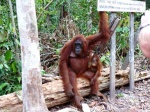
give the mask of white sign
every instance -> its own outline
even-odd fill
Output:
[[[99,11],[104,11],[119,12],[145,12],[146,8],[146,3],[142,1],[138,1],[124,0],[98,0],[98,4],[97,9]]]

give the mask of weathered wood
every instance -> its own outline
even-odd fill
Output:
[[[115,95],[115,78],[116,64],[116,32],[115,30],[111,38],[111,49],[110,64],[110,88],[109,86],[110,90],[110,98],[113,99],[114,99]],[[111,13],[110,17],[110,21],[114,19],[115,17],[116,19],[116,14],[115,13]]]
[[[44,84],[42,85],[45,99],[46,101],[47,107],[51,107],[68,102],[69,102],[69,100],[66,96],[63,89],[62,82],[60,78],[57,78],[52,81]],[[22,92],[20,91],[21,92],[12,93],[7,95],[1,96],[0,97],[0,112],[22,112],[22,102],[20,96],[17,94]],[[129,77],[128,79],[129,73],[129,69],[122,71],[121,70],[116,73],[116,86],[121,86],[129,83]],[[109,77],[110,69],[108,68],[106,69],[104,69],[103,73],[102,71],[102,75],[99,79],[100,84],[99,89],[101,90],[108,89],[109,87]],[[82,79],[78,79],[78,83],[79,91],[82,96],[86,96],[89,95],[90,92],[89,83],[88,81]],[[136,73],[134,79],[135,77],[135,81],[143,79],[142,80],[146,78],[150,78],[150,73],[146,72],[142,72],[144,73]]]
[[[115,15],[111,16],[109,17],[111,17],[110,20],[111,24],[110,25],[110,30],[112,36],[115,31],[118,25],[119,25],[120,19],[116,17],[113,16]],[[113,14],[113,13],[112,12],[112,14]]]
[[[130,90],[133,91],[134,89],[134,13],[130,13],[130,33],[129,44],[130,42],[129,49],[129,58],[130,72]]]

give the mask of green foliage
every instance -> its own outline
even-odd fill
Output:
[[[12,92],[18,90],[22,89],[21,88],[21,84],[20,86],[21,81],[21,77],[19,73],[21,70],[21,66],[20,62],[18,62],[15,58],[15,54],[10,50],[7,50],[3,53],[5,54],[0,54],[0,78],[1,76],[0,83],[0,89],[4,91],[0,91],[0,95]],[[7,47],[10,49],[9,46]]]
[[[59,55],[60,53],[60,49],[56,49],[56,54]]]
[[[147,9],[150,9],[150,0],[146,0],[146,5]]]
[[[75,21],[77,25],[80,29],[81,34],[87,35],[96,33],[97,31],[98,33],[98,21],[99,19],[97,10],[96,6],[97,8],[97,3],[96,1],[92,1],[88,2],[88,0],[81,0],[73,2],[72,1],[71,14],[74,21]],[[90,18],[91,20],[92,18],[92,26],[93,26],[91,30],[91,32],[88,32],[87,26],[88,28],[87,24]],[[92,11],[90,15],[89,14],[90,8],[92,8],[91,11]]]
[[[37,18],[41,13],[41,15],[38,20],[38,27],[39,31],[50,33],[53,33],[59,24],[60,19],[59,21],[60,16],[61,8],[61,7],[64,2],[68,0],[53,0],[49,7],[45,9],[44,7],[51,1],[49,0],[37,0],[34,2],[36,2]]]
[[[3,1],[1,5],[0,6],[0,40],[0,78],[0,95],[1,95],[16,91],[21,89],[21,74],[20,76],[21,68],[21,64],[19,60],[17,59],[16,58],[16,53],[15,44],[19,44],[15,42],[18,40],[14,38],[12,25],[11,24],[11,19],[9,15],[9,8],[6,1]]]
[[[119,93],[118,95],[117,93],[117,98],[123,97],[125,96],[121,93]]]
[[[47,73],[43,70],[41,70],[41,75],[43,75]]]
[[[116,47],[117,51],[116,52],[118,61],[119,60],[123,60],[123,59],[127,54],[129,51],[129,39],[130,35],[129,33],[130,27],[129,29],[130,23],[130,13],[122,12],[121,13],[117,13],[117,16],[120,17],[120,21],[119,25],[116,30],[116,44],[117,42]],[[134,24],[135,32],[136,34],[136,30],[138,29],[140,23],[141,13],[135,13],[135,22]],[[135,50],[138,52],[140,52],[140,49],[138,48]],[[137,38],[136,36],[135,38]]]
[[[110,63],[110,53],[109,52],[105,54],[106,55],[101,56],[100,60],[103,64],[104,65],[109,65]]]
[[[36,0],[36,3],[37,17],[42,13],[42,17],[41,15],[39,19],[38,17],[38,27],[39,31],[45,32],[52,33],[55,31],[59,24],[61,15],[62,7],[64,4],[67,11],[71,17],[80,29],[80,32],[83,34],[87,35],[92,32],[94,33],[99,30],[97,29],[98,23],[98,19],[99,17],[97,16],[98,14],[96,10],[97,2],[95,1],[91,1],[90,3],[86,0],[70,1],[72,0],[56,0],[52,1],[52,2],[48,8],[43,8],[51,1],[47,0],[42,1],[40,0]],[[91,32],[87,32],[87,23],[89,19],[89,15],[88,15],[90,8],[91,7],[92,7],[92,11],[91,16],[93,23],[92,22],[93,26]]]

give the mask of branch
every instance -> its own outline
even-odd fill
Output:
[[[44,8],[45,11],[53,1],[54,0],[51,0]],[[38,16],[37,18],[37,22],[38,20],[41,16],[43,13],[42,11]]]

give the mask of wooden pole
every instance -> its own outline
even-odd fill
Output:
[[[116,65],[115,67],[116,63],[116,33],[115,30],[111,38],[111,50],[110,65],[110,98],[113,99],[115,98],[115,77]],[[115,13],[111,13],[110,18],[111,23],[112,21],[116,16],[116,14]]]
[[[130,79],[129,85],[130,83],[130,91],[133,91],[134,89],[134,13],[131,12],[130,15],[130,33],[129,44],[130,42],[129,49],[130,47],[129,52],[129,58],[130,72],[130,77],[129,81]]]

